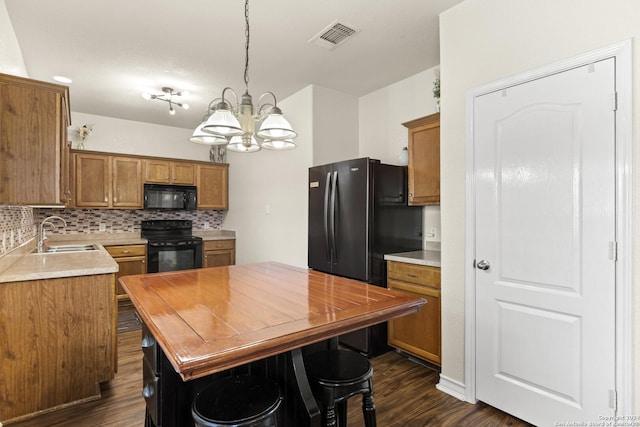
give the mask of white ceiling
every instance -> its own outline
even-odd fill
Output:
[[[192,129],[201,121],[209,102],[220,95],[224,86],[231,86],[240,96],[244,91],[244,70],[245,42],[244,1],[238,0],[4,0],[20,46],[29,77],[50,82],[55,74],[71,77],[71,106],[73,111]],[[439,64],[438,14],[462,0],[254,0],[249,4],[250,20],[249,90],[255,101],[263,91],[273,91],[280,101],[312,83],[357,96],[363,95]],[[306,42],[336,20],[361,31],[332,52]],[[191,105],[190,111],[179,109],[174,117],[168,114],[168,104],[158,101],[146,101],[139,95],[143,90],[158,94],[164,85],[191,92],[183,101]]]

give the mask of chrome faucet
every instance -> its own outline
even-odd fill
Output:
[[[55,220],[59,220],[63,222],[65,228],[67,227],[67,223],[62,217],[53,215],[55,216],[50,216],[44,219],[41,223],[39,227],[38,242],[37,248],[39,253],[46,252],[46,243],[47,239],[44,226],[49,225],[53,226],[52,222],[49,221]]]

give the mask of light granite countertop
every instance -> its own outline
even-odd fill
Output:
[[[118,271],[118,265],[101,244],[97,244],[98,249],[89,251],[60,253],[27,253],[14,262],[5,270],[0,273],[0,283],[79,276],[114,273]]]
[[[441,267],[441,255],[440,251],[426,250],[419,251],[416,251],[388,254],[383,257],[386,260],[401,262],[434,267]]]
[[[70,245],[91,243],[98,245],[98,250],[79,252],[57,253],[33,253],[37,243],[34,239],[23,245],[16,250],[2,258],[0,265],[0,283],[66,277],[112,273],[118,272],[118,265],[104,248],[104,246],[146,244],[147,240],[141,237],[139,232],[130,233],[48,234],[49,245],[62,244]],[[235,231],[223,230],[209,230],[205,231],[193,231],[193,235],[201,237],[206,241],[235,239]]]
[[[99,233],[57,234],[49,234],[48,238],[51,243],[59,242],[64,244],[97,243],[105,246],[120,245],[147,244],[147,239],[141,237],[140,232],[126,232],[124,233]],[[235,231],[225,230],[193,230],[192,235],[203,238],[204,241],[215,240],[222,240],[235,239]]]

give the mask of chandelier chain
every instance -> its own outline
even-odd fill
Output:
[[[249,16],[249,0],[245,0],[245,24],[246,22],[245,33],[246,40],[245,49],[245,61],[244,80],[247,92],[248,92],[249,76],[249,43],[250,39]]]

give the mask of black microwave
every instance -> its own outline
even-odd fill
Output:
[[[197,207],[197,191],[195,186],[170,185],[158,184],[144,184],[144,209],[188,210],[195,210]]]

